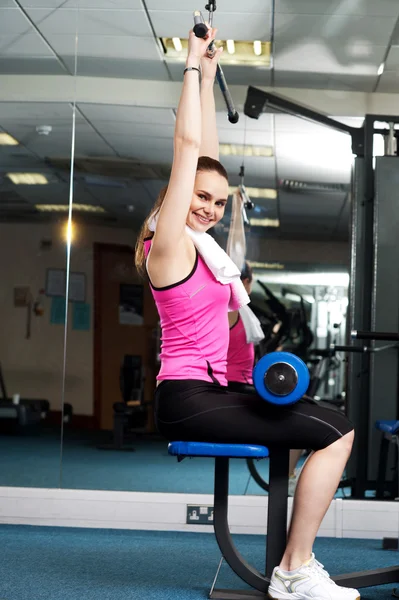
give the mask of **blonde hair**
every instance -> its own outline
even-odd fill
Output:
[[[137,239],[135,250],[135,265],[139,275],[144,276],[145,274],[145,263],[144,240],[152,235],[152,233],[148,226],[148,216],[142,226]],[[226,171],[222,164],[218,161],[209,157],[203,156],[198,159],[196,172],[216,172],[227,180],[229,179]],[[149,215],[155,215],[159,212],[167,192],[169,186],[165,186],[160,192],[156,201]]]

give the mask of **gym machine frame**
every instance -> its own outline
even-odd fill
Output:
[[[377,133],[385,135],[389,135],[389,130],[374,127],[375,121],[399,124],[399,116],[366,114],[363,126],[358,128],[347,125],[308,108],[271,93],[249,86],[244,107],[244,114],[252,118],[257,118],[268,108],[318,123],[351,136],[353,154],[365,159],[364,178],[364,198],[362,220],[363,229],[359,238],[357,229],[359,217],[356,211],[352,214],[352,239],[349,307],[354,305],[356,297],[358,308],[355,316],[351,310],[348,326],[348,330],[356,330],[369,331],[373,330],[372,317],[373,266],[374,257],[373,234],[374,184],[373,159],[373,135]],[[352,499],[363,499],[365,491],[376,483],[368,481],[367,473],[367,462],[363,457],[367,455],[369,420],[370,396],[370,353],[354,354],[350,353],[348,361],[349,379],[351,372],[361,373],[360,383],[356,392],[362,399],[362,410],[356,423],[356,435],[354,445],[356,456],[355,479],[347,483],[352,485]],[[348,395],[348,405],[351,401],[351,395]]]
[[[365,164],[363,179],[364,199],[361,216],[355,206],[352,217],[350,292],[349,306],[353,306],[357,300],[356,316],[351,310],[348,330],[353,331],[371,332],[373,328],[372,317],[372,295],[374,288],[373,274],[374,246],[373,228],[374,224],[374,198],[373,137],[375,133],[393,136],[393,124],[399,124],[399,116],[367,114],[362,127],[357,128],[346,125],[315,111],[275,95],[249,86],[243,113],[252,118],[258,118],[265,109],[270,108],[321,124],[351,136],[353,154],[364,159]],[[367,462],[363,459],[367,455],[368,443],[370,397],[370,352],[358,353],[349,354],[349,376],[361,372],[360,382],[356,391],[362,399],[362,410],[359,415],[355,440],[356,458],[355,478],[353,482],[352,498],[364,498],[364,493],[368,489]],[[339,585],[358,588],[382,585],[399,582],[399,564],[391,567],[340,575],[333,578]],[[389,122],[391,130],[375,128],[375,121]],[[362,225],[362,231],[357,231],[359,221]],[[348,402],[352,401],[349,395]]]

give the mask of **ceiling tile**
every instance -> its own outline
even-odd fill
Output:
[[[111,59],[96,57],[89,57],[79,55],[77,63],[77,72],[78,76],[102,77],[146,80],[169,81],[169,76],[162,61],[140,60]],[[61,55],[61,57],[72,73],[74,72],[74,57]]]
[[[240,0],[218,0],[217,5],[217,10],[214,16],[214,24],[218,27],[219,19],[223,22],[223,15],[226,13],[263,13],[272,11],[272,0],[249,0],[244,3]],[[147,8],[151,11],[181,11],[182,4],[181,0],[146,0]],[[191,15],[195,10],[199,10],[198,5],[198,0],[184,0],[184,7],[185,11],[190,11]],[[200,8],[205,18],[208,16],[208,12]]]
[[[114,156],[114,153],[112,147],[98,135],[93,133],[89,135],[77,135],[75,141],[75,157],[90,156],[94,157],[97,156]]]
[[[30,31],[21,34],[7,35],[2,35],[0,38],[0,56],[9,56],[18,57],[25,56],[30,60],[37,57],[47,57],[54,58],[54,54],[45,43],[41,37],[32,28]]]
[[[125,157],[131,157],[148,163],[171,164],[173,159],[173,140],[164,138],[156,140],[148,139],[144,137],[126,138],[119,136],[112,138],[108,134],[107,139],[112,145],[118,153]]]
[[[385,70],[381,77],[378,85],[377,92],[382,93],[399,93],[399,70]]]
[[[161,62],[160,55],[155,42],[153,38],[141,38],[125,36],[109,36],[85,35],[81,34],[78,39],[78,59],[81,57],[100,57],[109,61],[112,59],[120,59],[120,62],[134,60],[151,60]],[[75,36],[68,34],[50,34],[46,38],[58,55],[75,56]]]
[[[319,73],[303,73],[296,71],[276,71],[274,77],[274,85],[278,87],[301,88],[333,90],[358,91],[373,92],[377,79],[377,75],[371,76],[339,75],[335,75]]]
[[[358,1],[338,0],[276,0],[276,13],[300,14],[315,15],[315,14],[330,15],[387,16],[398,17],[398,6],[396,2],[391,0],[363,0]]]
[[[396,22],[391,17],[381,17],[377,19],[372,17],[352,17],[336,15],[315,15],[285,14],[275,14],[275,43],[294,45],[309,39],[321,40],[326,45],[338,46],[339,39],[344,44],[358,44],[387,45]]]
[[[143,10],[102,10],[80,9],[78,14],[76,10],[61,9],[56,11],[48,9],[37,9],[31,8],[26,10],[31,18],[40,29],[45,37],[51,34],[75,34],[77,30],[80,35],[90,35],[101,36],[105,35],[122,36],[149,37],[153,36],[146,14]]]
[[[79,103],[78,107],[87,118],[98,125],[98,121],[111,121],[123,123],[143,123],[164,125],[174,125],[175,121],[174,114],[171,109],[136,106],[129,106],[99,105],[87,103]]]
[[[19,75],[24,74],[47,75],[65,75],[65,70],[55,58],[35,58],[28,60],[26,58],[8,57],[2,57],[0,54],[0,74],[14,74]]]
[[[72,106],[68,103],[48,103],[26,102],[0,102],[0,121],[13,119],[20,123],[28,121],[33,123],[42,124],[48,120],[52,121],[61,119],[68,120],[72,117]]]
[[[31,30],[32,26],[26,18],[20,8],[0,8],[0,35],[6,34],[7,35],[18,34],[26,32]]]
[[[121,9],[142,10],[142,0],[19,0],[24,8],[50,8],[55,9],[60,8],[60,10],[65,9],[76,10],[77,8],[82,9],[104,9],[117,10]]]
[[[160,128],[159,124],[137,123],[132,123],[128,121],[124,122],[108,121],[92,121],[93,126],[106,138],[109,134],[113,138],[119,139],[120,136],[126,138],[130,137],[130,140],[134,140],[135,136],[140,137],[157,138],[155,139],[166,138],[173,140],[175,125],[163,125]]]
[[[359,76],[376,76],[379,65],[383,62],[387,46],[373,46],[369,44],[356,47],[350,44],[338,44],[334,47],[318,40],[302,40],[297,43],[280,43],[276,40],[274,55],[274,66],[276,70],[293,71],[336,75],[345,74]]]
[[[390,48],[388,56],[385,65],[385,69],[388,71],[393,70],[397,70],[399,73],[399,45],[392,45]]]
[[[242,40],[254,40],[269,41],[271,36],[271,15],[265,12],[260,14],[230,13],[226,13],[218,23],[218,38],[223,40],[227,39]],[[189,30],[192,28],[193,20],[192,12],[184,11],[175,12],[171,11],[150,11],[150,18],[157,36],[160,37],[179,37],[187,39]],[[245,27],[243,30],[243,22],[245,22]]]

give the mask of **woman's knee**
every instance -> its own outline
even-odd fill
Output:
[[[353,428],[352,430],[345,434],[330,446],[332,450],[333,449],[341,453],[345,453],[349,455],[352,449],[354,438],[355,433]]]
[[[352,450],[355,434],[355,432],[353,428],[351,431],[344,435],[342,439],[343,443],[349,452]]]

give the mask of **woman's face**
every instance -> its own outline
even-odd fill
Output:
[[[214,226],[221,220],[224,215],[225,208],[228,198],[228,183],[226,179],[218,173],[214,171],[199,171],[196,176],[192,200],[186,222],[189,227],[194,230],[204,232]]]

